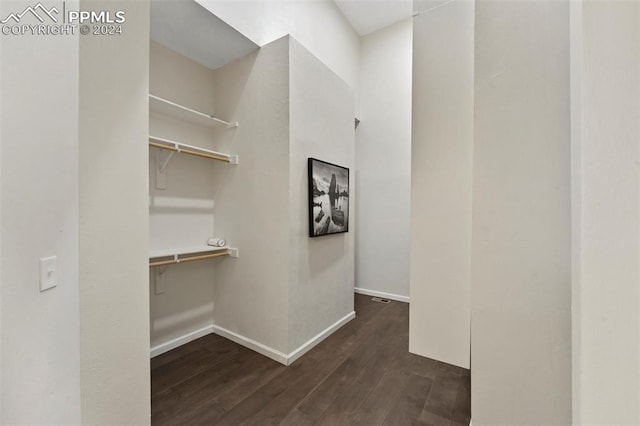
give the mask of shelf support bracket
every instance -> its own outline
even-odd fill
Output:
[[[172,158],[176,151],[171,151],[165,156],[163,149],[157,149],[156,165],[156,189],[167,189],[166,180],[166,168],[169,162]]]
[[[166,271],[167,273],[168,266],[162,266],[164,267],[159,267],[155,269],[155,281],[154,285],[155,289],[155,294],[157,295],[162,294],[166,292],[167,278]]]
[[[176,151],[173,151],[169,152],[166,158],[163,163],[159,168],[160,173],[161,172],[164,172],[166,168],[166,167],[176,152],[180,152],[180,150],[176,144],[175,149],[176,147]]]

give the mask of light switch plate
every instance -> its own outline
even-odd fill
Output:
[[[58,282],[57,259],[56,255],[51,257],[41,258],[40,261],[40,291],[42,292],[48,290],[57,286]]]

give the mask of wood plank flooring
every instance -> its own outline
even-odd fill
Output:
[[[470,374],[467,370],[408,353],[408,304],[396,302],[384,304],[371,301],[369,296],[355,295],[355,305],[357,317],[291,365],[286,367],[217,335],[207,336],[152,359],[152,425],[281,425],[296,426],[319,425],[388,425],[393,426],[416,425],[468,425],[470,416]]]

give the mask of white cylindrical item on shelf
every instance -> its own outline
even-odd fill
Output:
[[[208,244],[209,246],[220,247],[225,247],[226,245],[226,240],[221,238],[211,238],[208,240]]]

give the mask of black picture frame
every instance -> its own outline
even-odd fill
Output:
[[[350,193],[349,168],[313,158],[308,158],[308,201],[309,223],[309,234],[311,238],[349,232],[349,203]]]

